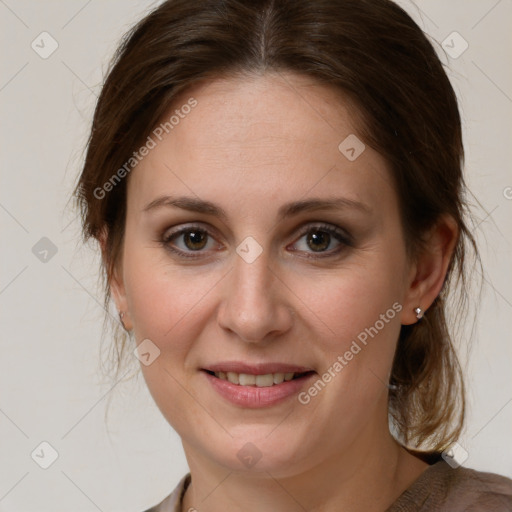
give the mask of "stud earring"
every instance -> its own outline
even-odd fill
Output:
[[[415,314],[416,312],[416,317],[418,320],[422,318],[424,314],[423,310],[419,307],[418,307],[414,309]]]

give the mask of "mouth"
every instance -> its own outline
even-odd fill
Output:
[[[211,389],[224,399],[237,407],[256,409],[277,406],[291,399],[307,386],[317,373],[312,368],[283,362],[267,362],[249,363],[242,361],[225,361],[212,364],[200,369]]]
[[[297,372],[283,372],[260,374],[253,374],[218,371],[214,371],[203,369],[204,372],[220,380],[228,381],[232,384],[242,387],[256,387],[260,388],[276,386],[288,381],[305,379],[316,372],[313,371]]]

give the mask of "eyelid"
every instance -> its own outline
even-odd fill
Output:
[[[167,228],[163,230],[162,234],[162,238],[166,240],[170,239],[174,236],[190,230],[197,229],[212,235],[212,230],[204,226],[199,223],[188,223],[184,224],[180,224],[174,227]]]
[[[320,231],[320,230],[324,230],[334,235],[338,235],[342,242],[348,245],[353,243],[352,235],[345,230],[333,224],[328,223],[321,221],[316,222],[309,222],[301,227],[300,229],[298,238],[296,240],[300,238],[304,235],[316,229]]]

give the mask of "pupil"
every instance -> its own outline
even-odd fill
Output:
[[[329,246],[330,240],[330,234],[325,232],[319,231],[315,231],[317,232],[310,233],[307,240],[309,247],[315,251],[319,251],[324,250]]]
[[[203,248],[205,244],[206,237],[204,233],[197,231],[191,231],[185,234],[185,243],[189,249],[197,250]]]

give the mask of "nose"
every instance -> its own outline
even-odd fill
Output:
[[[284,333],[290,329],[293,323],[293,310],[287,299],[287,293],[288,289],[279,278],[276,270],[270,269],[268,260],[264,253],[251,263],[247,263],[242,257],[235,256],[234,268],[229,273],[224,283],[222,302],[218,310],[218,322],[221,327],[237,335],[240,340],[252,343],[265,341]]]

